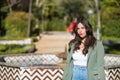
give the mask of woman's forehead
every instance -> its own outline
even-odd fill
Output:
[[[77,27],[83,27],[85,26],[81,23],[78,23]]]

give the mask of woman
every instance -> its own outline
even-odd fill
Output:
[[[64,70],[63,79],[61,80],[105,80],[104,65],[104,49],[101,41],[96,40],[95,36],[94,38],[92,27],[90,23],[84,18],[80,18],[79,20],[78,18],[77,24],[75,28],[75,37],[74,39],[70,41],[69,46],[69,52],[67,56],[66,65],[65,69]]]

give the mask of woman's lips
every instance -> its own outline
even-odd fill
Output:
[[[83,35],[81,32],[80,35]]]

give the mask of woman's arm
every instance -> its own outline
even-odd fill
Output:
[[[97,44],[97,50],[96,48],[97,52],[96,50],[97,54],[97,64],[98,72],[98,76],[99,80],[105,80],[105,76],[104,67],[104,48],[102,42],[103,41],[98,41]]]

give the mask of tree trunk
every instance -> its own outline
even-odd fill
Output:
[[[28,22],[28,26],[27,37],[30,37],[31,27],[31,17],[32,11],[31,13],[32,5],[32,0],[29,0],[29,11]]]

